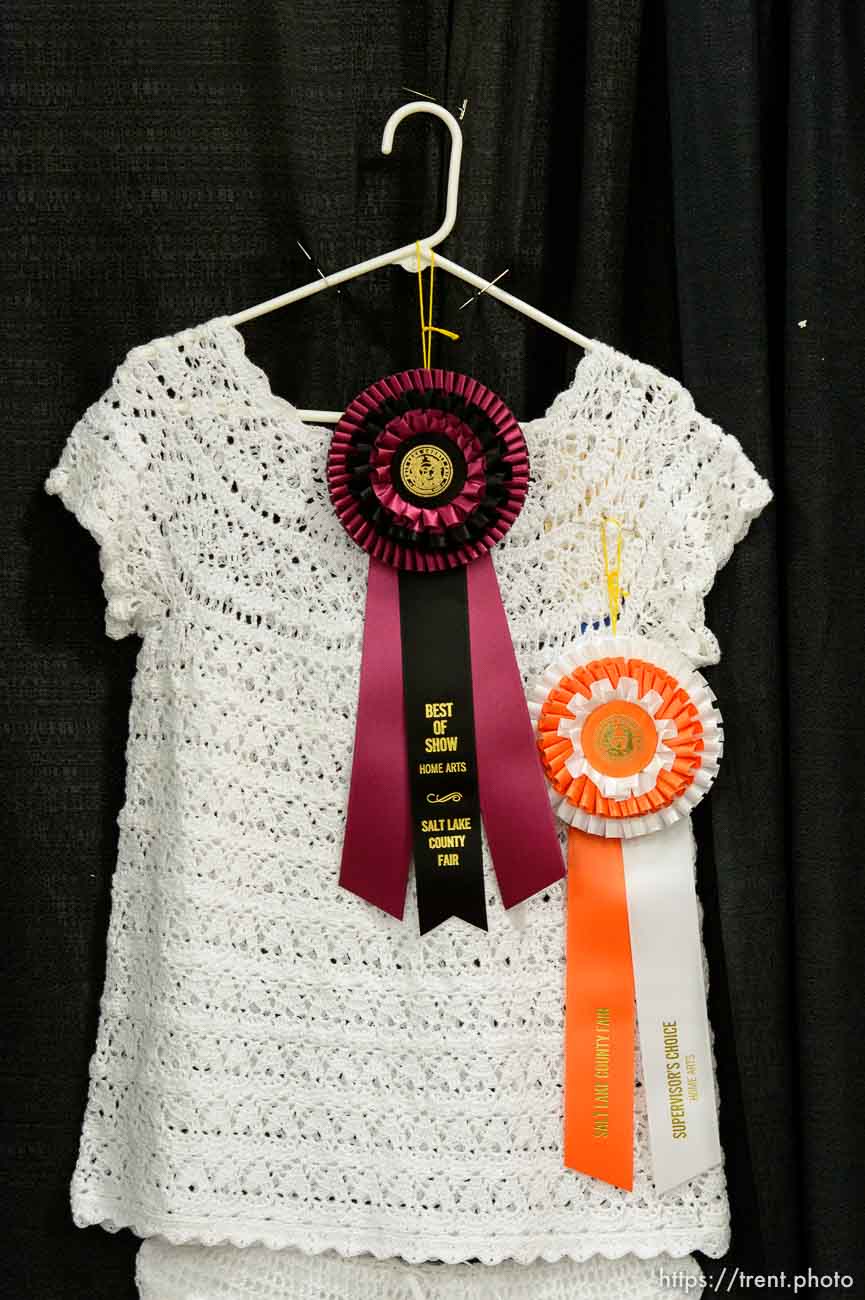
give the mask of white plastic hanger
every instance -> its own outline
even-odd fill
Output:
[[[430,249],[443,241],[455,224],[459,186],[462,148],[462,132],[457,120],[446,108],[424,101],[411,101],[393,112],[385,125],[382,142],[382,153],[391,154],[396,128],[405,118],[417,113],[429,113],[444,121],[452,137],[448,175],[445,218],[434,234],[420,241],[420,262],[422,267],[430,265]],[[229,317],[229,323],[235,326],[348,280],[388,265],[397,265],[416,273],[419,264],[415,242],[366,260],[263,302]],[[445,257],[435,254],[435,265],[520,312],[556,333],[588,350],[593,346],[591,339]],[[297,410],[302,419],[319,423],[340,421],[343,411]]]

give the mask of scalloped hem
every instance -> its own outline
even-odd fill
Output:
[[[662,1229],[654,1232],[586,1235],[576,1238],[559,1234],[491,1238],[463,1235],[457,1238],[340,1227],[311,1228],[252,1220],[242,1230],[235,1221],[229,1225],[213,1220],[185,1218],[181,1221],[139,1208],[134,1212],[103,1200],[87,1208],[79,1202],[72,1215],[78,1228],[98,1226],[113,1234],[127,1228],[140,1239],[158,1235],[174,1245],[233,1246],[239,1248],[261,1246],[271,1250],[291,1248],[311,1256],[330,1251],[349,1259],[368,1254],[379,1260],[398,1258],[412,1264],[435,1262],[457,1264],[475,1261],[492,1266],[511,1261],[521,1264],[570,1260],[580,1264],[597,1255],[612,1261],[631,1254],[646,1261],[664,1253],[678,1260],[696,1250],[711,1258],[719,1258],[729,1250],[730,1229],[711,1228]]]
[[[507,1261],[490,1270],[479,1264],[410,1264],[400,1259],[378,1260],[369,1256],[349,1260],[332,1253],[310,1256],[295,1250],[272,1251],[259,1247],[238,1250],[231,1247],[174,1246],[158,1236],[145,1240],[137,1252],[135,1278],[141,1300],[182,1300],[219,1295],[232,1300],[309,1300],[312,1296],[337,1300],[455,1300],[493,1296],[500,1300],[600,1300],[600,1296],[626,1300],[669,1300],[671,1284],[699,1296],[703,1290],[700,1266],[693,1254],[677,1260],[664,1253],[648,1261],[630,1255],[612,1261],[596,1256],[584,1262],[537,1263],[529,1266]]]

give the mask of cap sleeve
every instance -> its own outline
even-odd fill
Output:
[[[44,483],[46,493],[57,495],[98,543],[106,606],[105,631],[111,639],[120,639],[134,632],[141,636],[168,603],[163,579],[161,517],[158,467],[163,430],[160,410],[127,358],[115,370],[111,385],[80,417],[68,436],[60,456]]]
[[[704,599],[712,587],[718,570],[728,561],[736,544],[746,536],[750,525],[772,499],[772,490],[736,437],[699,410],[687,390],[677,383],[660,425],[656,427],[650,458],[656,467],[657,505],[662,515],[655,538],[664,540],[659,550],[662,584],[669,616],[665,623],[683,650],[698,664],[718,663],[721,649],[714,634],[705,624]]]
[[[694,468],[691,490],[685,494],[683,503],[692,521],[698,525],[713,558],[713,576],[729,559],[736,544],[746,536],[751,523],[773,499],[772,489],[745,451],[737,438],[701,412],[694,410],[689,420],[686,438]]]

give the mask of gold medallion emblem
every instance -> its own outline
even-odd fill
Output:
[[[581,731],[581,742],[584,753],[594,768],[604,775],[622,777],[634,775],[647,765],[655,753],[658,742],[658,733],[651,716],[641,705],[628,701],[614,699],[600,706],[590,713]]]
[[[617,712],[608,717],[599,729],[597,741],[610,760],[620,760],[628,758],[634,751],[641,748],[642,738],[633,720]]]
[[[453,462],[446,452],[437,446],[430,444],[420,444],[409,451],[405,456],[399,468],[400,477],[405,488],[414,495],[420,497],[435,497],[445,492],[453,480]]]

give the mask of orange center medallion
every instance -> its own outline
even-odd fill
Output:
[[[637,774],[651,761],[658,744],[657,730],[651,717],[643,707],[632,702],[616,699],[598,707],[586,719],[581,732],[581,743],[585,756],[598,772],[612,777],[625,777]]]

